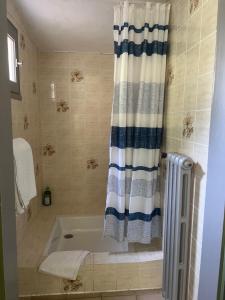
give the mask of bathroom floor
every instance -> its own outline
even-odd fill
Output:
[[[76,281],[70,281],[44,274],[38,272],[38,267],[43,258],[43,252],[50,233],[55,220],[56,215],[53,209],[41,208],[40,212],[37,217],[30,221],[30,225],[26,232],[23,240],[19,245],[18,269],[19,277],[19,294],[22,296],[47,295],[66,295],[70,294],[79,295],[96,295],[96,293],[113,292],[117,292],[159,290],[161,289],[162,273],[162,260],[150,261],[151,262],[128,263],[98,264],[94,264],[93,256],[87,257],[84,262],[79,271],[78,277]],[[160,246],[158,240],[149,247],[149,251],[158,251]]]

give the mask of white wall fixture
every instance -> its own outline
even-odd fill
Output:
[[[52,81],[50,84],[50,97],[49,97],[51,101],[55,102],[56,100],[56,86],[54,82]]]

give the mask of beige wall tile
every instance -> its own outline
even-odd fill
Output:
[[[78,297],[74,298],[71,296],[66,298],[66,299],[70,300],[68,299],[72,300],[76,299],[77,300],[82,300],[80,299],[85,300],[102,300],[102,298],[100,297],[90,297],[76,298]]]
[[[194,134],[194,138],[196,142],[201,144],[208,145],[209,141],[209,133],[210,125],[211,111],[197,111],[196,113],[195,130]]]
[[[102,297],[102,300],[136,300],[136,296],[134,295],[125,296],[121,295],[122,296],[115,296],[109,297],[111,296],[107,297]]]
[[[179,86],[173,87],[168,88],[166,104],[168,113],[180,112],[183,111],[184,107],[184,84],[180,84]]]
[[[187,111],[192,111],[196,109],[197,90],[197,82],[196,77],[198,76],[194,76],[194,78],[190,78],[192,79],[186,81],[185,84],[184,102],[184,110]]]
[[[218,5],[218,1],[210,0],[209,0],[203,4],[202,22],[201,31],[201,38],[203,39],[208,35],[216,31],[217,23],[217,15]]]
[[[188,16],[188,5],[189,5],[188,1],[184,0],[180,0],[179,2],[178,0],[175,6],[175,24],[179,27],[185,26],[184,25],[187,20]]]
[[[62,211],[65,213],[73,213],[77,215],[90,215],[101,214],[104,212],[106,192],[106,182],[108,165],[108,141],[110,129],[110,121],[113,87],[113,56],[108,56],[92,53],[40,53],[39,58],[39,72],[41,96],[40,99],[41,123],[41,136],[42,144],[51,143],[55,146],[56,152],[52,157],[44,157],[42,166],[43,180],[43,186],[50,185],[54,191],[53,199],[58,211]],[[56,103],[53,103],[48,99],[49,85],[53,79],[56,83],[56,92],[59,98],[68,102],[69,109],[65,112],[56,112]],[[79,82],[71,82],[71,73],[75,70],[79,70],[84,78]],[[87,161],[94,158],[98,166],[94,169],[87,169]],[[63,191],[68,190],[67,197],[63,197]],[[104,68],[100,67],[104,64]]]
[[[192,48],[193,49],[188,50],[187,55],[187,60],[186,77],[186,81],[189,81],[191,78],[192,80],[196,79],[198,72],[199,54],[199,44],[198,44]]]
[[[187,39],[188,29],[187,24],[183,24],[185,25],[181,27],[177,30],[177,55],[179,55],[185,52],[187,47]]]
[[[179,153],[182,153],[190,157],[193,157],[194,153],[194,146],[192,141],[188,140],[182,140],[180,144],[180,147],[176,149],[179,149]]]
[[[207,38],[206,39],[201,41],[200,50],[200,56],[199,69],[199,73],[200,75],[214,71],[215,62],[215,58],[216,40],[216,34],[213,34]]]
[[[179,85],[184,83],[185,75],[186,64],[187,60],[186,53],[180,54],[182,55],[177,56],[176,63],[176,68],[175,73],[174,84]]]
[[[137,300],[162,300],[164,299],[160,293],[156,293],[158,294],[149,294],[139,295],[137,296]]]
[[[207,172],[208,154],[208,145],[204,146],[203,145],[195,144],[194,147],[194,154],[193,156],[195,161],[201,168],[203,172],[203,174],[206,174]]]
[[[200,39],[201,25],[202,10],[200,9],[189,19],[188,28],[188,37],[187,48],[189,49],[191,48],[198,43]]]
[[[213,97],[214,81],[214,72],[207,74],[198,77],[198,82],[197,101],[197,107],[195,107],[199,110],[204,109],[210,109],[211,107]]]
[[[166,126],[166,133],[169,137],[176,138],[181,138],[183,127],[182,121],[183,123],[183,114],[181,113],[172,113],[167,115]],[[182,124],[182,127],[178,125],[178,124]]]
[[[164,122],[165,128],[163,146],[163,151],[172,152],[179,152],[189,156],[195,161],[193,188],[194,186],[194,194],[191,203],[191,208],[193,216],[191,227],[191,267],[189,271],[188,296],[189,300],[197,300],[199,277],[204,210],[207,169],[211,106],[213,97],[214,81],[215,50],[216,42],[216,30],[218,1],[210,0],[196,1],[197,7],[190,11],[192,1],[181,0],[183,1],[173,0],[171,9],[172,9],[171,25],[173,31],[171,41],[175,42],[174,51],[168,56],[168,63],[172,68],[175,75],[172,83],[168,88],[166,92]],[[187,114],[192,115],[194,133],[188,138],[182,136],[183,126],[183,121]],[[184,95],[178,92],[178,85],[184,86]],[[182,98],[182,107],[178,104]],[[184,11],[179,12],[184,4]]]
[[[177,37],[177,27],[174,26],[176,25],[172,26],[171,25],[171,30],[170,30],[168,38],[169,38],[170,48],[170,52],[171,56],[173,56],[177,55],[177,48],[178,44]]]

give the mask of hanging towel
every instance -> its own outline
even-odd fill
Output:
[[[25,213],[24,212],[26,208],[21,198],[16,182],[16,175],[14,180],[15,182],[15,196],[16,212],[19,214]],[[15,166],[15,162],[14,165]],[[13,168],[15,169],[15,167]]]
[[[23,213],[29,204],[31,199],[35,197],[37,194],[35,178],[33,156],[31,147],[25,139],[21,138],[17,138],[13,140],[14,163],[15,181],[16,206],[17,213]]]
[[[76,280],[76,279],[80,266],[85,258],[90,252],[81,250],[79,251],[59,251],[51,253],[41,264],[39,268],[39,272],[41,272],[52,275],[58,277],[71,280]]]

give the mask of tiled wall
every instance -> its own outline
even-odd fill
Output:
[[[53,195],[53,204],[52,208],[56,214],[64,214],[89,215],[104,214],[105,202],[108,159],[110,121],[113,87],[113,56],[90,53],[40,53],[28,35],[21,19],[11,1],[8,1],[8,17],[17,28],[19,35],[19,57],[23,62],[20,73],[22,101],[12,100],[12,117],[13,137],[23,137],[30,143],[33,151],[37,186],[39,196],[32,200],[29,210],[26,214],[17,216],[17,230],[18,250],[29,220],[37,214],[41,201],[41,192],[47,185],[51,188]],[[49,98],[51,80],[56,84],[57,102],[53,103]]]
[[[106,185],[108,164],[108,149],[113,86],[113,56],[90,53],[83,54],[75,53],[39,53],[26,31],[23,22],[18,14],[11,1],[8,1],[8,17],[17,27],[19,34],[19,56],[23,63],[20,72],[22,101],[12,100],[12,117],[13,137],[24,137],[31,145],[33,150],[37,185],[38,189],[38,197],[32,200],[29,211],[24,215],[17,215],[17,228],[18,252],[27,225],[31,218],[36,217],[41,201],[41,192],[47,185],[51,188],[53,195],[53,204],[52,208],[56,214],[63,214],[90,215],[103,214],[105,206]],[[57,102],[52,102],[49,98],[51,80],[56,84]]]
[[[21,86],[23,101],[12,101],[13,126],[13,137],[23,137],[31,143],[34,153],[39,196],[41,187],[40,172],[43,177],[42,189],[48,185],[53,191],[53,208],[56,213],[64,214],[68,213],[80,215],[102,214],[104,210],[107,174],[109,134],[113,84],[113,56],[87,53],[40,53],[38,57],[36,48],[28,37],[21,21],[13,7],[9,3],[8,10],[8,16],[19,29],[20,41],[20,55],[24,64],[21,71]],[[211,105],[213,92],[216,35],[217,5],[218,0],[171,0],[172,4],[171,29],[170,36],[171,45],[168,65],[167,80],[168,84],[165,107],[165,130],[164,151],[177,151],[188,155],[196,161],[195,173],[191,243],[190,273],[189,288],[189,300],[197,300],[198,283],[200,264],[206,178]],[[29,216],[17,217],[17,230],[20,241]],[[49,98],[51,80],[55,82],[58,103],[53,103]],[[36,214],[41,198],[37,197],[32,203],[32,216]],[[39,130],[42,135],[39,139]]]
[[[37,85],[38,73],[37,67],[38,59],[38,52],[36,47],[29,38],[21,20],[10,0],[7,4],[8,17],[18,30],[19,40],[19,57],[23,62],[23,66],[21,67],[20,74],[21,87],[22,101],[15,100],[11,99],[12,109],[12,119],[13,137],[23,137],[30,143],[33,150],[36,180],[38,193],[38,196],[32,200],[30,207],[27,213],[23,215],[17,215],[17,235],[18,247],[19,247],[28,221],[37,214],[40,201],[41,178],[40,169],[40,142],[39,133],[40,129],[39,124],[39,102]]]
[[[170,52],[168,61],[167,80],[167,88],[165,106],[165,125],[164,150],[169,152],[174,151],[188,155],[196,162],[194,181],[194,194],[192,206],[192,212],[191,248],[190,263],[189,294],[188,299],[193,300],[197,299],[201,253],[204,208],[208,150],[211,106],[213,94],[215,56],[217,11],[218,0],[172,0],[171,24],[170,39]]]
[[[113,56],[90,53],[55,53],[39,53],[39,90],[41,125],[42,161],[43,188],[49,185],[53,193],[53,204],[52,209],[61,214],[89,215],[104,214],[107,175],[110,120],[113,85]],[[57,102],[53,102],[49,99],[50,91],[50,84],[53,80],[55,84]]]

